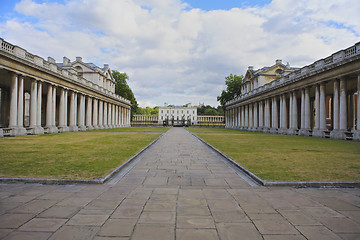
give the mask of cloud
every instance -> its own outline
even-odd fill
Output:
[[[256,68],[272,65],[277,58],[294,66],[303,66],[352,45],[359,40],[360,30],[360,3],[356,0],[327,0],[323,1],[273,0],[270,4],[260,7],[235,8],[228,10],[219,10],[207,11],[191,8],[186,2],[178,0],[70,0],[62,2],[37,3],[32,0],[22,0],[15,5],[16,16],[0,23],[0,31],[2,38],[45,58],[49,55],[60,61],[64,55],[74,60],[76,56],[82,56],[85,62],[93,62],[101,67],[103,63],[109,63],[111,68],[127,73],[130,77],[129,84],[141,106],[161,105],[165,102],[180,105],[189,102],[196,104],[200,102],[217,106],[216,97],[224,88],[224,77],[231,73],[239,75],[244,74],[248,66],[252,64]]]

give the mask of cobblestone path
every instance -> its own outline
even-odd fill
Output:
[[[360,189],[319,189],[267,188],[250,185],[230,168],[211,150],[182,128],[172,128],[154,145],[146,152],[142,158],[125,176],[110,184],[98,185],[52,185],[30,184],[0,184],[0,239],[62,239],[133,240],[146,239],[163,240],[202,239],[234,239],[297,240],[312,239],[316,240],[347,239],[360,239]]]

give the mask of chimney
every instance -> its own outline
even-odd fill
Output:
[[[48,57],[48,62],[52,63],[56,63],[55,59],[51,57]]]
[[[82,62],[82,57],[76,57],[76,61],[78,62]]]
[[[248,70],[253,70],[253,66],[248,66]]]
[[[64,56],[63,59],[63,66],[69,66],[70,64],[70,59]]]
[[[109,64],[104,64],[104,69],[105,69],[109,68]]]
[[[277,59],[279,60],[276,60],[276,65],[278,65],[282,64],[282,60],[281,59]]]

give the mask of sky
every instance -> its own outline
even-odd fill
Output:
[[[161,106],[165,103],[179,105],[190,103],[197,105],[201,103],[217,107],[219,104],[216,99],[225,87],[225,77],[230,74],[245,75],[248,66],[252,66],[256,69],[275,64],[276,58],[295,67],[302,67],[351,46],[360,41],[360,0],[193,0],[13,0],[0,0],[0,37],[9,42],[45,59],[50,56],[60,63],[65,55],[73,61],[80,55],[84,62],[91,62],[102,67],[104,63],[109,64],[111,69],[129,74],[129,84],[140,106],[147,107]]]

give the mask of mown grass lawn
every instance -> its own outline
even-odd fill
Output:
[[[15,137],[11,138],[0,138],[0,177],[18,177],[41,178],[57,178],[80,179],[94,179],[104,177],[114,169],[123,163],[162,134],[161,132],[156,133],[152,132],[146,133],[122,133],[102,132],[88,131],[90,132],[68,133],[39,135]]]
[[[204,140],[264,180],[281,181],[332,181],[336,182],[341,181],[360,181],[360,142],[305,137],[252,133],[228,129],[203,129],[189,128],[190,131],[196,134]]]

